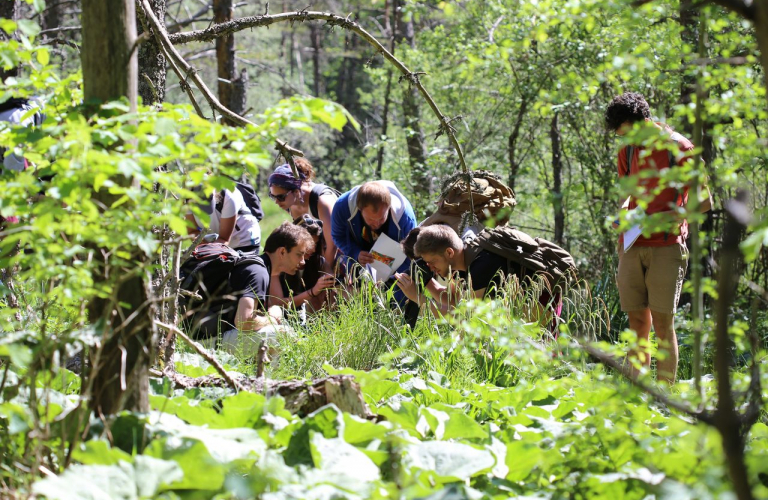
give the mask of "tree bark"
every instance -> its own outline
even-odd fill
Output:
[[[2,0],[0,3],[0,18],[10,19],[16,21],[19,17],[19,7],[18,0]],[[0,82],[4,82],[6,78],[19,76],[19,66],[6,70],[0,67]],[[4,31],[0,30],[0,40],[9,40],[10,38]]]
[[[516,156],[517,143],[522,125],[523,120],[526,114],[529,100],[524,98],[521,103],[513,129],[508,138],[508,154],[510,170],[508,180],[508,184],[513,191],[514,191],[517,176],[519,172],[520,166]]]
[[[430,185],[428,173],[426,169],[426,151],[423,132],[420,122],[420,110],[418,100],[418,90],[413,86],[406,83],[407,87],[403,89],[403,116],[409,160],[412,171],[413,189],[416,196],[422,195],[430,196]],[[398,43],[407,43],[411,48],[415,48],[415,41],[414,26],[412,20],[407,20],[402,16],[404,3],[402,0],[397,0],[395,4],[397,20],[396,39]]]
[[[388,133],[389,117],[389,110],[391,102],[391,93],[393,74],[393,70],[388,68],[387,75],[387,82],[384,97],[384,103],[382,115],[382,129],[379,140],[380,144],[378,148],[377,154],[376,179],[382,178],[383,164],[385,150],[385,146],[383,142]],[[385,0],[384,15],[384,28],[390,39],[390,52],[394,54],[395,50],[395,39],[393,29],[393,25],[391,21],[391,14],[392,0]]]
[[[737,273],[738,261],[741,257],[740,244],[746,225],[737,215],[749,204],[743,191],[738,200],[731,200],[726,208],[726,216],[718,279],[718,299],[716,307],[715,354],[714,365],[717,378],[718,404],[715,414],[715,426],[721,435],[726,462],[736,495],[739,500],[751,500],[753,497],[744,456],[744,436],[741,419],[736,408],[730,380],[731,348],[731,339],[729,333],[729,315],[739,274]]]
[[[144,104],[148,105],[164,102],[166,90],[166,62],[165,57],[154,35],[140,45],[138,56],[139,73],[138,92]],[[149,0],[153,11],[159,20],[164,24],[166,8],[166,0]],[[142,23],[137,23],[140,36],[143,32]]]
[[[152,358],[153,338],[152,309],[147,306],[148,293],[145,283],[146,277],[136,273],[134,269],[109,269],[110,276],[126,276],[116,286],[114,297],[92,299],[88,305],[90,319],[102,333],[101,348],[92,350],[90,381],[85,387],[91,386],[89,408],[100,415],[114,414],[124,409],[148,412],[148,369]],[[136,38],[136,14],[134,0],[82,0],[82,40],[81,55],[84,84],[84,95],[86,103],[95,104],[127,97],[132,110],[136,108],[138,67],[136,54],[133,50]],[[103,250],[95,248],[94,282],[103,282],[109,268]],[[102,189],[92,195],[103,206],[110,206],[115,200],[115,196]],[[124,319],[138,310],[138,315],[131,323],[123,324]],[[133,258],[139,262],[139,252],[134,251]],[[119,182],[128,183],[129,179],[123,179]]]
[[[313,63],[313,90],[316,97],[320,96],[323,90],[320,65],[320,54],[322,46],[321,31],[320,27],[315,24],[310,24],[310,34],[311,44],[313,51],[312,61]]]
[[[558,121],[559,114],[556,112],[552,118],[550,130],[550,136],[552,151],[553,191],[554,227],[554,242],[563,247],[564,241],[564,235],[565,217],[563,207],[562,182],[562,156],[561,139]]]
[[[56,0],[52,2],[46,2],[46,7],[42,14],[41,20],[42,22],[42,29],[45,30],[57,28],[61,25],[61,7],[59,1]],[[54,38],[53,36],[49,36],[49,38]]]
[[[218,82],[218,97],[220,102],[226,107],[239,114],[244,110],[236,111],[232,106],[232,98],[234,83],[237,76],[235,53],[235,42],[234,33],[229,35],[216,39],[217,70]],[[215,23],[224,23],[232,20],[234,16],[234,11],[233,0],[214,0],[213,6]],[[222,122],[232,125],[228,120],[223,119]]]

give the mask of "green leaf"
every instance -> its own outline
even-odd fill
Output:
[[[41,48],[36,51],[36,56],[37,60],[41,65],[45,66],[49,64],[50,60],[50,56],[49,52],[47,48]]]
[[[176,462],[183,472],[183,478],[177,478],[169,483],[169,487],[173,489],[216,490],[220,489],[224,482],[225,476],[225,469],[219,462],[212,457],[207,447],[200,441],[189,438],[169,438],[154,441],[146,448],[145,455],[153,457]]]
[[[10,19],[4,18],[0,18],[0,28],[8,35],[12,35],[16,30],[18,26],[17,23]]]
[[[380,479],[379,469],[374,462],[361,451],[340,438],[327,439],[320,433],[312,432],[310,438],[312,459],[316,467],[329,474],[338,475],[353,475],[355,479],[366,482],[374,481]]]
[[[507,443],[506,465],[509,469],[507,479],[511,481],[521,481],[525,479],[538,464],[543,451],[534,443],[522,440],[518,440]]]
[[[133,458],[128,454],[117,448],[112,448],[108,442],[100,440],[92,440],[84,443],[80,443],[78,447],[73,450],[72,455],[73,459],[85,465],[117,465],[120,461],[133,462]]]
[[[105,499],[132,500],[139,498],[152,498],[168,484],[181,482],[184,473],[176,463],[144,456],[138,456],[133,463],[121,462],[114,465],[72,465],[59,476],[49,477],[32,484],[32,492],[51,500],[101,500]]]
[[[12,364],[21,368],[26,368],[32,360],[32,349],[20,343],[12,343],[8,344],[0,345],[0,356],[9,357]]]
[[[16,22],[18,23],[18,28],[24,36],[31,38],[35,36],[39,33],[41,29],[37,22],[26,19],[20,19]]]
[[[496,462],[492,453],[486,449],[478,449],[468,445],[454,442],[433,441],[407,445],[402,461],[403,466],[409,469],[417,469],[434,472],[436,477],[445,481],[463,481],[493,468]]]

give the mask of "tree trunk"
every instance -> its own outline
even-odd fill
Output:
[[[321,78],[320,59],[320,53],[322,45],[321,38],[321,28],[315,23],[310,24],[310,32],[311,44],[313,51],[312,61],[313,63],[313,90],[316,97],[320,96],[323,90]]]
[[[19,17],[19,7],[18,0],[0,0],[0,18],[10,19],[16,21]],[[7,70],[0,68],[0,82],[4,82],[6,78],[18,76],[19,72],[18,66]],[[0,40],[8,40],[10,37],[2,30],[0,30]]]
[[[146,306],[148,294],[143,275],[134,275],[118,283],[114,298],[95,298],[87,305],[90,319],[102,333],[102,348],[91,351],[90,396],[89,407],[98,414],[107,415],[126,409],[148,412],[148,369],[152,358],[153,338],[152,308]],[[82,0],[82,39],[81,54],[85,101],[94,104],[127,97],[132,109],[136,109],[138,68],[136,54],[132,51],[136,38],[136,14],[134,0]],[[103,283],[107,264],[103,253],[96,248],[95,257],[94,281]],[[116,197],[102,190],[92,195],[101,206],[111,206]],[[136,270],[130,269],[110,269],[111,276],[125,276]],[[137,310],[142,311],[130,324],[122,325],[122,320]],[[138,261],[140,253],[134,252],[133,257]]]
[[[218,82],[218,97],[220,102],[227,108],[232,109],[232,105],[233,101],[232,97],[234,84],[237,76],[235,53],[235,41],[234,34],[230,34],[216,39],[217,70]],[[222,23],[230,21],[234,18],[234,8],[232,0],[214,0],[213,5],[215,23]],[[231,125],[228,120],[222,119],[223,122]],[[243,112],[242,108],[238,114]]]
[[[514,191],[516,180],[520,167],[516,154],[517,141],[519,136],[523,120],[526,114],[529,100],[523,97],[513,129],[508,138],[508,154],[510,170],[509,172],[508,183],[509,187]]]
[[[420,122],[419,94],[417,88],[404,83],[405,87],[403,91],[403,116],[409,160],[413,175],[413,189],[416,196],[422,195],[429,196],[430,192],[429,174],[426,170],[426,152],[423,133]],[[405,20],[402,14],[404,4],[403,0],[397,0],[395,9],[397,20],[396,42],[401,43],[406,42],[411,48],[415,48],[415,41],[414,26],[412,20]]]
[[[550,136],[552,151],[553,191],[554,227],[554,242],[563,247],[564,241],[564,231],[565,219],[563,207],[562,182],[562,160],[561,139],[558,122],[558,113],[555,113],[551,121]]]
[[[738,262],[741,257],[740,243],[746,228],[745,222],[741,220],[743,208],[748,206],[745,192],[741,192],[738,200],[731,200],[726,209],[726,220],[724,230],[718,280],[718,299],[716,307],[715,352],[714,366],[717,378],[718,396],[718,405],[715,414],[715,426],[720,433],[727,466],[736,495],[739,500],[751,500],[753,497],[744,456],[744,434],[742,430],[742,422],[736,408],[730,380],[731,350],[732,341],[729,334],[729,313],[735,294],[738,277]]]
[[[166,90],[166,64],[165,57],[154,35],[140,45],[138,56],[139,73],[138,86],[138,92],[145,105],[160,103],[164,101]],[[166,8],[166,0],[149,0],[153,10],[160,22],[164,24]],[[142,23],[137,23],[139,30],[139,35],[143,33]]]
[[[389,111],[391,100],[391,92],[393,75],[393,71],[390,67],[387,72],[387,83],[384,98],[384,105],[382,115],[382,129],[379,140],[380,144],[377,153],[377,163],[375,176],[378,180],[382,178],[383,163],[385,146],[383,142],[388,133]],[[390,52],[394,54],[395,50],[395,39],[391,21],[391,0],[385,0],[384,15],[384,28],[390,39]]]
[[[42,29],[46,30],[58,28],[61,24],[61,15],[60,17],[61,6],[59,0],[55,0],[52,2],[46,2],[46,7],[42,14],[41,20],[42,22]],[[55,38],[57,35],[47,35],[47,38]]]
[[[754,16],[755,34],[760,52],[761,62],[764,78],[764,86],[768,91],[768,2],[762,1],[758,1],[751,4],[754,10]],[[766,92],[766,104],[768,109],[768,92]]]

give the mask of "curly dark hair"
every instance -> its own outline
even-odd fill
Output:
[[[605,119],[606,127],[611,131],[616,131],[623,123],[628,122],[633,123],[643,121],[651,118],[649,105],[640,93],[632,92],[626,92],[622,94],[614,97],[606,109]]]

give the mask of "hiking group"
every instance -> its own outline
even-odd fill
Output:
[[[314,167],[305,158],[295,158],[292,164],[277,166],[268,178],[269,198],[290,215],[293,222],[284,222],[263,240],[259,223],[264,213],[253,186],[238,182],[233,190],[215,190],[205,203],[188,211],[189,235],[207,232],[181,267],[181,297],[186,323],[196,340],[226,348],[243,347],[246,340],[272,339],[286,309],[308,314],[325,308],[332,309],[341,295],[354,293],[361,281],[370,280],[393,291],[390,307],[401,311],[412,327],[423,309],[439,315],[450,314],[463,297],[492,298],[502,292],[531,295],[522,316],[557,334],[564,287],[576,274],[576,264],[568,252],[550,241],[524,233],[508,222],[516,202],[514,192],[492,173],[483,171],[455,175],[444,184],[435,212],[419,225],[410,202],[394,183],[384,180],[368,181],[343,193],[315,181]],[[647,342],[652,327],[667,356],[658,361],[658,377],[673,382],[677,364],[677,344],[674,329],[674,317],[687,265],[687,222],[678,215],[688,202],[688,187],[675,188],[659,184],[665,170],[691,161],[692,143],[665,125],[652,122],[648,105],[640,94],[628,92],[614,98],[606,110],[606,126],[622,136],[645,124],[658,130],[659,136],[672,147],[659,148],[635,144],[622,147],[617,158],[618,178],[635,178],[641,195],[628,197],[621,208],[628,213],[635,212],[642,197],[646,215],[666,213],[675,218],[670,231],[632,236],[619,235],[617,280],[621,306],[641,341]],[[630,352],[628,370],[635,376],[637,362],[649,366],[650,358],[644,343]],[[5,171],[25,169],[26,163],[7,153]],[[702,212],[709,208],[709,198],[697,205]],[[205,228],[200,214],[206,214],[210,221]]]

